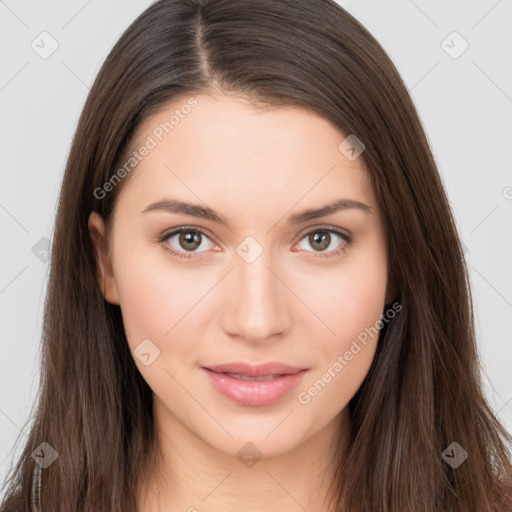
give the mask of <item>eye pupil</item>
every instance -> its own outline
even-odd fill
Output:
[[[330,245],[330,241],[331,236],[328,231],[317,231],[309,236],[309,241],[314,248],[316,243],[320,244],[319,251],[326,248]]]
[[[201,238],[201,234],[196,231],[188,231],[180,233],[179,242],[181,246],[185,249],[192,250],[197,249],[201,243],[200,236]],[[192,247],[188,245],[191,243]]]

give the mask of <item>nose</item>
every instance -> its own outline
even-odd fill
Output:
[[[228,279],[228,286],[223,319],[223,327],[226,333],[248,341],[257,342],[262,342],[273,339],[278,335],[286,332],[290,324],[290,299],[294,296],[283,283],[283,278],[276,269],[269,257],[270,251],[264,251],[256,260],[249,263],[234,253],[234,268]]]

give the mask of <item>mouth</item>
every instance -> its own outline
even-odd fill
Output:
[[[225,364],[203,367],[217,373],[223,373],[235,375],[239,375],[249,377],[267,377],[288,375],[300,372],[305,369],[278,362],[267,362],[262,364],[254,365],[243,362],[234,362]]]
[[[259,382],[271,380],[284,375],[284,374],[269,375],[256,377],[241,374],[237,373],[221,372],[213,372],[216,373],[220,373],[239,380],[254,381],[259,381]]]
[[[281,363],[272,362],[259,365],[250,365],[246,363],[239,362],[221,365],[202,367],[214,389],[226,397],[241,405],[250,406],[262,406],[269,405],[281,399],[300,383],[303,376],[308,370],[304,368],[295,367]]]

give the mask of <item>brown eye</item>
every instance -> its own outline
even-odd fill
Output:
[[[179,234],[179,238],[178,240],[181,247],[186,250],[194,250],[198,248],[201,244],[201,233],[194,231],[183,231]]]
[[[324,250],[330,245],[331,237],[330,233],[327,231],[315,231],[317,232],[312,232],[309,236],[308,240],[312,247],[318,250]]]
[[[209,239],[207,235],[197,228],[179,228],[162,235],[159,239],[160,242],[164,244],[165,248],[174,255],[180,257],[201,257],[200,253],[206,252],[214,246],[214,243]],[[211,247],[207,247],[209,243]]]
[[[313,256],[319,256],[326,257],[339,255],[349,246],[352,241],[352,236],[334,228],[321,227],[311,231],[303,237],[299,243],[299,247],[307,252],[314,253]],[[312,251],[302,245],[306,242],[313,250]]]

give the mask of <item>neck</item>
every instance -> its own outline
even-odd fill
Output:
[[[340,435],[345,437],[349,427],[349,412],[346,408],[321,430],[287,453],[269,458],[264,457],[251,464],[243,464],[239,458],[220,452],[200,439],[176,419],[155,395],[154,400],[154,413],[159,463],[151,470],[151,475],[144,480],[150,483],[139,490],[139,511],[144,512],[169,512],[179,510],[189,512],[239,512],[241,508],[246,512],[266,511],[309,512],[326,512],[330,494],[329,484],[333,475],[336,449]]]

